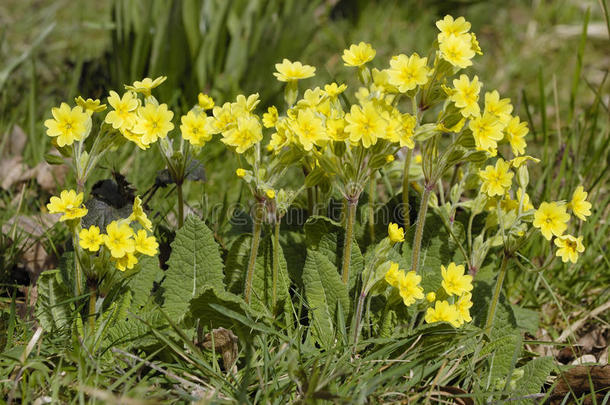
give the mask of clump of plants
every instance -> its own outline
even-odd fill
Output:
[[[380,63],[372,46],[363,42],[351,46],[341,55],[347,69],[353,70],[360,84],[355,89],[334,81],[322,87],[304,88],[303,83],[317,73],[315,67],[285,59],[276,65],[275,77],[284,84],[284,105],[259,109],[259,94],[240,95],[234,100],[220,103],[201,93],[198,104],[178,119],[168,105],[156,99],[153,92],[166,78],[147,78],[110,93],[106,101],[77,98],[75,107],[62,103],[44,124],[61,154],[70,158],[77,189],[63,191],[46,206],[51,213],[60,213],[72,236],[72,250],[66,253],[61,269],[41,276],[47,291],[73,298],[62,320],[41,301],[38,314],[46,329],[62,325],[90,344],[91,353],[107,353],[107,349],[120,344],[145,350],[152,338],[141,330],[151,328],[168,339],[183,338],[192,341],[221,327],[233,330],[244,346],[253,345],[261,327],[286,329],[291,346],[298,340],[320,352],[348,346],[352,360],[379,349],[390,340],[416,336],[423,350],[430,337],[450,345],[456,335],[469,340],[461,354],[485,366],[493,377],[483,389],[507,393],[524,374],[543,367],[545,376],[531,380],[538,390],[551,368],[548,363],[516,367],[514,362],[498,371],[489,350],[506,330],[511,307],[502,299],[502,284],[514,261],[523,266],[520,252],[533,238],[545,238],[551,246],[548,260],[576,261],[585,248],[575,232],[591,211],[586,191],[579,185],[570,201],[531,201],[527,191],[530,183],[528,165],[548,164],[526,154],[528,125],[516,115],[510,99],[502,98],[497,90],[484,91],[482,79],[468,71],[481,48],[466,19],[447,16],[436,23],[440,33],[426,56],[400,53]],[[130,142],[153,159],[163,159],[176,192],[176,232],[166,270],[160,269],[155,225],[136,191],[122,207],[102,216],[92,198],[88,180],[103,156],[124,147]],[[248,188],[251,232],[232,236],[227,246],[219,246],[206,218],[185,215],[183,185],[192,166],[215,136],[234,152],[239,165],[236,174]],[[291,208],[303,210],[309,219],[296,228],[286,221]],[[339,200],[343,213],[338,220],[322,215]]]

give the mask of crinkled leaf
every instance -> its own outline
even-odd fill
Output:
[[[164,271],[160,268],[158,258],[154,257],[144,256],[139,260],[138,271],[134,275],[130,277],[127,283],[132,292],[132,309],[136,311],[148,302],[152,294],[152,290],[155,283],[159,283],[162,279],[164,275]]]
[[[70,302],[71,298],[64,287],[62,281],[59,270],[43,271],[37,280],[38,296],[35,313],[38,320],[45,331],[57,333],[69,333],[74,307]]]
[[[163,285],[165,299],[164,308],[169,316],[178,322],[184,319],[190,300],[199,296],[206,287],[212,286],[220,290],[224,290],[223,277],[223,265],[218,246],[214,239],[212,232],[203,221],[194,216],[189,216],[181,229],[177,231],[176,236],[171,245],[172,251],[168,264],[169,265]]]
[[[102,200],[94,198],[86,202],[85,207],[89,210],[86,216],[82,218],[82,227],[87,228],[93,225],[98,226],[103,231],[106,227],[109,224],[113,221],[127,218],[132,212],[132,205],[126,205],[120,208],[117,208]]]

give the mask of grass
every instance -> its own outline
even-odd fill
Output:
[[[176,109],[192,104],[196,89],[210,89],[220,101],[271,81],[271,65],[286,55],[319,66],[315,83],[346,79],[339,51],[358,40],[371,41],[381,61],[395,53],[419,50],[435,36],[432,22],[447,12],[468,17],[486,53],[476,63],[484,82],[512,100],[518,113],[529,120],[531,153],[553,162],[531,172],[534,203],[550,199],[570,199],[568,192],[581,183],[595,202],[593,214],[580,228],[587,249],[576,265],[564,265],[558,260],[547,261],[548,248],[533,241],[508,274],[504,290],[510,304],[541,313],[538,334],[525,335],[530,347],[543,346],[547,336],[558,344],[577,344],[579,330],[568,334],[565,342],[556,342],[566,330],[610,299],[610,258],[607,250],[610,198],[607,167],[610,154],[609,90],[607,49],[609,35],[606,2],[539,1],[435,2],[319,2],[332,5],[328,22],[317,27],[295,51],[288,42],[257,55],[255,43],[239,61],[240,78],[226,78],[232,59],[225,54],[206,76],[186,66],[194,59],[194,35],[180,29],[180,15],[170,14],[172,35],[181,42],[172,44],[190,56],[173,66],[154,49],[166,38],[161,32],[149,39],[141,26],[129,29],[126,14],[111,14],[113,4],[127,9],[127,2],[101,1],[81,7],[67,1],[51,2],[35,9],[34,2],[10,1],[0,7],[4,28],[0,35],[0,51],[6,62],[0,68],[0,133],[5,135],[14,124],[23,127],[29,139],[22,156],[31,165],[41,162],[50,145],[42,124],[52,107],[77,95],[96,96],[146,74],[167,74],[184,93],[163,95]],[[83,341],[65,339],[65,335],[41,333],[35,318],[22,312],[26,302],[23,287],[9,277],[0,288],[0,391],[7,402],[33,403],[39,399],[70,403],[181,403],[203,397],[202,403],[286,403],[296,397],[302,403],[427,402],[439,395],[446,400],[466,393],[444,391],[438,387],[465,387],[476,403],[484,403],[496,388],[490,381],[493,370],[485,367],[492,353],[467,355],[464,348],[481,347],[480,335],[456,335],[434,328],[421,335],[408,335],[393,341],[362,341],[363,357],[352,358],[352,347],[344,342],[325,352],[303,344],[307,329],[301,322],[294,327],[252,319],[238,319],[258,332],[253,341],[239,341],[239,369],[224,371],[220,358],[193,345],[194,337],[174,326],[148,329],[149,345],[134,352],[115,347],[97,358]],[[199,157],[207,169],[208,182],[186,184],[187,200],[198,213],[225,201],[246,200],[233,173],[237,166],[219,142],[212,142]],[[104,161],[98,179],[108,177],[113,169],[128,174],[128,179],[139,191],[148,189],[161,165],[133,149],[124,148],[120,154]],[[33,184],[20,195],[15,190],[2,191],[0,226],[19,214],[36,215],[49,196]],[[12,230],[0,236],[0,266],[3,272],[16,269],[28,238]],[[162,189],[152,205],[163,221],[170,221],[175,204],[172,189]],[[51,231],[43,240],[49,251],[62,251],[66,246],[66,234]],[[607,328],[610,320],[607,312],[586,322],[592,327]],[[163,2],[158,2],[146,21],[161,25]],[[281,95],[273,84],[265,95],[264,104],[276,103]],[[281,37],[287,25],[259,35]],[[7,136],[2,136],[0,155],[7,155]],[[255,73],[243,67],[265,60]],[[221,219],[212,226],[225,231],[229,225]],[[398,177],[390,175],[391,186],[398,188]],[[530,355],[522,352],[519,361]]]

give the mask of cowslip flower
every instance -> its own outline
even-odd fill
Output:
[[[349,48],[344,50],[342,58],[345,66],[358,67],[363,65],[369,62],[375,58],[376,52],[370,44],[363,42],[358,43],[360,44],[352,44]]]
[[[131,132],[142,135],[140,139],[143,144],[149,145],[155,142],[160,138],[163,138],[167,136],[168,132],[174,129],[174,125],[171,121],[174,115],[172,111],[168,109],[167,105],[165,104],[156,105],[152,103],[149,103],[138,109],[136,122]]]
[[[379,113],[372,102],[367,102],[364,106],[352,105],[349,113],[344,116],[347,123],[345,130],[349,134],[349,138],[352,143],[356,143],[361,142],[364,147],[368,149],[371,145],[375,145],[379,136],[385,132],[386,122]]]
[[[388,78],[390,84],[397,87],[399,91],[403,93],[413,89],[419,85],[423,85],[427,83],[429,74],[429,70],[427,66],[427,57],[421,58],[415,53],[409,57],[403,54],[393,57],[390,61],[391,68],[388,71]]]
[[[563,234],[567,228],[567,223],[570,217],[567,213],[565,204],[561,204],[557,202],[550,202],[552,203],[543,202],[535,213],[534,216],[533,226],[540,229],[543,236],[549,241],[553,235],[558,237],[563,235]]]
[[[273,189],[269,189],[265,191],[267,198],[271,199],[275,199],[276,195],[275,191]]]
[[[127,92],[121,97],[114,91],[110,91],[107,101],[114,110],[108,112],[105,118],[105,122],[111,125],[115,129],[130,129],[136,121],[136,115],[132,113],[138,108],[139,102],[134,93],[129,91]]]
[[[472,131],[476,146],[478,150],[496,151],[497,146],[497,142],[503,139],[504,136],[503,131],[504,126],[494,116],[487,114],[483,114],[482,116],[472,119],[469,124],[469,127]]]
[[[103,236],[100,232],[100,228],[92,224],[88,229],[86,228],[81,229],[79,233],[79,244],[81,248],[94,252],[98,251],[100,247],[104,241]]]
[[[127,270],[128,269],[133,269],[133,268],[138,262],[137,258],[136,257],[133,253],[126,253],[126,254],[119,258],[115,258],[113,257],[115,264],[118,270],[123,271]]]
[[[79,106],[72,108],[66,103],[61,103],[59,108],[56,107],[52,108],[53,119],[49,119],[45,120],[44,124],[47,129],[47,135],[56,139],[57,144],[60,148],[67,145],[71,145],[76,141],[81,141],[88,133],[91,127],[91,120],[89,115]]]
[[[160,76],[153,80],[149,78],[145,78],[141,81],[136,81],[131,85],[125,85],[125,89],[144,94],[147,97],[151,95],[151,90],[157,87],[164,82],[168,78],[165,76]]]
[[[473,277],[465,274],[465,267],[462,265],[457,265],[452,262],[446,267],[441,264],[441,272],[443,280],[441,284],[447,294],[460,296],[464,293],[472,291],[473,287],[472,283]]]
[[[426,300],[430,303],[434,302],[436,299],[436,293],[434,292],[430,292],[426,294]]]
[[[76,105],[78,105],[90,116],[95,112],[99,112],[103,111],[107,108],[106,104],[101,104],[101,101],[98,99],[92,100],[94,99],[88,98],[85,100],[81,95],[75,98]]]
[[[455,19],[450,15],[446,15],[443,19],[436,22],[436,27],[441,31],[438,35],[439,43],[449,36],[454,35],[461,35],[467,33],[470,29],[472,25],[461,16]]]
[[[223,135],[222,142],[230,146],[235,147],[238,154],[244,153],[247,150],[262,139],[262,127],[256,116],[249,114],[245,114],[237,118],[237,125],[233,128],[224,132]]]
[[[62,221],[84,217],[88,211],[82,204],[84,196],[82,192],[77,194],[75,190],[63,190],[59,197],[55,196],[51,197],[49,202],[46,206],[50,214],[59,213],[65,214],[58,220]]]
[[[491,197],[496,196],[501,196],[505,194],[511,186],[514,174],[510,169],[510,164],[501,159],[497,159],[495,166],[488,165],[485,169],[479,171],[479,175],[482,180],[481,191]]]
[[[461,325],[472,320],[470,313],[470,309],[473,304],[471,300],[472,296],[471,292],[467,292],[462,295],[456,303],[455,306],[457,310],[458,314],[458,321]]]
[[[399,279],[398,285],[399,293],[402,299],[405,306],[409,306],[416,302],[416,301],[424,298],[423,288],[420,285],[422,277],[414,272],[416,271],[408,271],[405,275]]]
[[[390,267],[387,271],[384,278],[388,284],[394,287],[398,287],[400,280],[404,277],[404,273],[403,271],[399,269],[399,267],[398,263],[392,262],[391,261],[390,266]]]
[[[318,145],[326,139],[325,127],[321,118],[317,116],[312,109],[309,108],[304,110],[299,111],[296,119],[292,123],[292,129],[297,138],[298,141],[302,146],[305,151],[309,151],[313,148],[313,144]]]
[[[282,63],[274,64],[277,71],[272,74],[276,77],[278,81],[286,82],[290,82],[299,80],[309,78],[314,76],[316,68],[312,66],[308,65],[303,65],[300,61],[292,62],[287,59],[283,59]]]
[[[142,207],[142,201],[140,197],[136,196],[133,203],[132,212],[128,218],[130,222],[136,221],[143,227],[149,231],[153,230],[152,229],[152,222],[148,218]]]
[[[526,122],[521,122],[519,117],[515,116],[509,120],[507,125],[504,130],[512,151],[515,156],[521,155],[525,153],[525,149],[527,145],[524,138],[528,134],[529,130]]]
[[[337,83],[333,82],[334,83],[327,84],[324,86],[324,90],[329,97],[331,98],[335,98],[342,93],[347,89],[347,85],[345,84],[337,85]]]
[[[480,108],[478,102],[480,89],[482,85],[477,76],[470,80],[467,75],[463,74],[458,78],[453,80],[453,85],[455,89],[450,96],[450,100],[454,102],[455,106],[460,109],[462,116],[467,117],[475,117],[480,115]]]
[[[569,207],[576,216],[581,220],[586,221],[586,217],[592,215],[590,210],[592,205],[586,200],[588,193],[584,191],[584,186],[578,186],[573,193],[572,198],[569,204]]]
[[[403,228],[394,223],[389,223],[388,228],[388,235],[390,239],[391,242],[396,243],[400,242],[404,242],[404,232]]]
[[[513,108],[509,98],[500,99],[499,93],[496,89],[491,92],[485,92],[485,104],[484,109],[485,113],[490,115],[494,117],[501,123],[505,126],[510,121]]]
[[[585,248],[582,242],[583,237],[581,235],[577,238],[573,236],[569,235],[566,235],[555,238],[554,242],[558,249],[555,256],[561,257],[563,264],[569,261],[573,263],[577,262],[579,254],[584,252]]]
[[[110,251],[113,258],[117,259],[122,258],[127,254],[135,252],[135,245],[133,237],[134,233],[133,229],[126,223],[119,224],[117,221],[112,221],[106,228],[106,233],[104,236],[104,244]]]
[[[458,309],[447,301],[436,301],[434,308],[428,308],[426,312],[425,319],[427,323],[445,322],[450,323],[453,327],[458,327],[460,326]]]
[[[158,247],[158,244],[154,236],[148,236],[145,230],[140,229],[135,235],[134,239],[135,251],[136,251],[145,255],[152,256],[156,255]]]
[[[180,128],[182,136],[185,140],[189,141],[192,145],[200,147],[210,140],[212,139],[212,134],[209,129],[210,125],[210,120],[214,120],[212,117],[208,117],[203,113],[197,113],[191,110],[186,115],[181,117],[181,123]]]
[[[460,35],[450,35],[443,39],[439,44],[439,49],[441,53],[441,57],[453,65],[460,68],[465,68],[472,65],[471,59],[475,56],[475,52],[472,48],[472,37],[468,34],[462,34]]]
[[[241,168],[237,168],[239,169],[236,169],[236,175],[241,178],[245,177],[247,173],[245,169]]]
[[[213,98],[208,95],[203,93],[199,93],[198,96],[198,106],[204,110],[212,110],[215,104]]]
[[[271,128],[275,126],[278,121],[279,115],[277,108],[274,106],[270,106],[267,111],[267,112],[263,114],[262,120],[264,128]]]

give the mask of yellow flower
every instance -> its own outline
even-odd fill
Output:
[[[144,144],[142,141],[142,134],[137,134],[131,131],[131,129],[124,128],[120,128],[120,132],[124,137],[132,142],[134,142],[140,149],[145,150],[149,148],[151,144]],[[134,123],[137,118],[137,116],[135,112],[134,113],[130,113],[132,114],[134,118]]]
[[[399,91],[403,93],[413,89],[419,85],[423,85],[427,83],[428,80],[429,70],[427,66],[427,57],[421,58],[415,53],[408,57],[403,54],[393,57],[390,61],[391,68],[388,70],[389,80],[390,84],[397,87]]]
[[[583,236],[576,237],[569,235],[564,235],[566,236],[561,236],[555,239],[554,242],[558,249],[555,256],[561,257],[563,263],[567,263],[569,261],[573,263],[577,262],[579,254],[584,252],[585,248],[582,242]]]
[[[510,169],[510,164],[501,159],[497,159],[495,166],[488,165],[484,170],[479,170],[479,176],[481,177],[482,181],[481,191],[491,197],[498,195],[498,196],[502,196],[510,189],[514,173]]]
[[[475,33],[470,33],[471,37],[471,42],[472,48],[475,52],[475,53],[479,55],[483,55],[483,54],[478,41]]]
[[[419,284],[420,284],[422,277],[416,274],[415,271],[408,271],[404,276],[400,278],[398,285],[399,293],[403,300],[404,306],[409,306],[416,302],[416,300],[422,299],[424,298],[423,289]]]
[[[127,92],[121,97],[114,91],[110,91],[108,99],[108,103],[113,107],[113,110],[108,112],[105,118],[105,122],[111,125],[115,129],[131,129],[136,119],[136,115],[132,113],[139,107],[139,102],[134,93],[129,91]]]
[[[469,127],[472,131],[475,141],[477,149],[480,150],[495,151],[497,147],[497,142],[503,139],[504,135],[503,132],[503,125],[494,117],[488,114],[483,114],[482,116],[472,119],[469,124]]]
[[[91,120],[88,114],[79,106],[71,108],[65,103],[61,103],[59,108],[56,107],[52,108],[53,119],[49,119],[45,120],[44,124],[47,128],[47,135],[51,137],[57,137],[56,144],[60,147],[71,145],[76,141],[80,141],[85,138],[91,128]]]
[[[450,323],[453,327],[458,327],[461,325],[459,321],[459,314],[457,309],[454,305],[450,305],[448,301],[436,301],[434,308],[428,308],[426,312],[425,319],[426,323],[446,322]]]
[[[246,96],[241,94],[236,96],[236,102],[231,103],[231,111],[234,116],[238,116],[252,112],[260,102],[258,93],[249,95],[246,99]]]
[[[325,85],[324,90],[329,97],[332,98],[336,97],[342,93],[346,90],[347,86],[346,84],[337,85],[337,83],[333,82],[333,83]]]
[[[158,244],[154,236],[147,236],[146,230],[139,230],[134,238],[135,248],[136,251],[149,256],[155,256],[158,248]]]
[[[241,168],[237,168],[239,169],[236,169],[236,175],[241,178],[245,177],[247,173],[245,169]]]
[[[278,121],[276,125],[276,132],[272,134],[270,142],[268,146],[275,151],[278,152],[292,141],[292,136],[290,132],[287,128],[287,120],[283,119]]]
[[[272,189],[267,189],[265,193],[268,198],[271,199],[275,199],[275,197],[276,195],[274,190]]]
[[[133,269],[134,266],[139,262],[133,253],[126,253],[126,254],[119,258],[115,258],[113,257],[116,266],[118,270],[123,271],[127,270],[128,269]]]
[[[430,303],[434,302],[436,299],[436,293],[434,292],[430,292],[426,294],[426,300]]]
[[[103,111],[107,108],[106,104],[101,104],[101,100],[97,99],[94,100],[90,98],[84,99],[83,97],[79,96],[75,98],[75,102],[90,116],[95,112],[99,112]]]
[[[204,146],[206,142],[212,139],[212,133],[210,132],[210,128],[212,117],[208,117],[203,113],[197,113],[191,109],[186,115],[181,117],[181,123],[180,128],[182,137],[188,141],[193,145],[199,147]]]
[[[567,213],[565,205],[556,202],[546,203],[548,202],[543,202],[535,213],[534,216],[533,226],[539,228],[544,237],[549,241],[553,235],[558,237],[563,235],[563,234],[567,228],[567,223],[570,217]]]
[[[592,205],[586,200],[588,193],[584,191],[583,186],[578,186],[574,192],[573,191],[572,199],[569,204],[569,207],[576,216],[582,220],[586,222],[586,217],[591,215],[590,209]]]
[[[345,119],[348,124],[344,129],[349,134],[349,138],[352,143],[361,142],[364,147],[368,149],[371,145],[375,145],[379,136],[385,133],[386,123],[377,110],[372,102],[366,102],[362,108],[358,105],[352,105],[350,113],[346,114]]]
[[[49,212],[53,214],[57,213],[61,213],[65,214],[59,219],[62,221],[84,217],[88,211],[82,204],[84,196],[82,192],[77,194],[75,190],[64,190],[60,193],[60,197],[54,196],[50,197],[50,201],[46,206]]]
[[[396,224],[394,223],[389,223],[388,228],[388,235],[390,239],[391,242],[396,243],[400,242],[404,242],[404,230]]]
[[[471,59],[475,56],[475,52],[472,48],[472,40],[470,34],[462,34],[460,35],[451,35],[443,39],[439,44],[439,49],[441,53],[441,57],[453,65],[460,68],[465,68],[472,65]]]
[[[244,153],[247,150],[262,139],[262,127],[256,116],[249,114],[238,117],[236,127],[225,132],[223,134],[222,142],[230,146],[235,147],[238,154]]]
[[[212,111],[213,116],[213,120],[211,120],[211,129],[214,134],[219,133],[223,133],[227,132],[235,127],[236,117],[232,112],[231,103],[227,102],[220,106],[215,106]]]
[[[485,97],[485,114],[489,114],[494,117],[505,126],[511,119],[511,114],[513,107],[510,102],[510,99],[506,98],[504,99],[500,99],[500,96],[497,90],[493,90],[492,92],[486,92]]]
[[[472,282],[473,276],[464,274],[465,270],[464,265],[457,265],[452,262],[445,269],[445,266],[441,265],[441,273],[443,278],[442,285],[447,294],[452,295],[460,296],[464,293],[472,291],[473,287]]]
[[[517,208],[520,202],[521,203],[523,212],[525,212],[534,209],[534,206],[531,204],[529,195],[527,193],[523,193],[523,189],[520,187],[517,191],[516,195],[517,199]]]
[[[390,262],[390,267],[387,271],[385,275],[385,279],[388,284],[394,287],[398,287],[400,280],[404,277],[404,273],[403,271],[399,269],[399,267],[398,263],[392,262]]]
[[[103,244],[103,237],[100,233],[99,227],[92,225],[91,227],[82,229],[79,233],[79,244],[81,248],[89,250],[92,252],[98,251],[101,244]]]
[[[322,119],[317,116],[312,109],[298,111],[297,119],[293,123],[293,130],[296,135],[299,142],[303,147],[304,150],[309,151],[312,149],[314,144],[320,145],[320,142],[326,140],[325,128]]]
[[[346,123],[344,118],[337,119],[326,119],[326,128],[327,136],[331,139],[335,141],[344,141],[350,135],[345,132],[345,127]]]
[[[455,89],[450,96],[450,100],[454,102],[456,107],[460,109],[461,114],[465,117],[476,117],[480,115],[480,108],[478,102],[480,89],[482,85],[477,76],[470,80],[467,75],[463,74],[458,78],[453,80],[453,85]]]
[[[269,128],[274,127],[278,120],[279,115],[278,112],[277,108],[274,106],[272,106],[268,108],[267,113],[264,113],[263,116],[262,121],[265,128]]]
[[[521,122],[519,117],[515,116],[510,119],[505,129],[506,137],[510,144],[512,151],[515,156],[521,155],[525,153],[526,143],[524,137],[528,134],[529,130],[526,122]]]
[[[213,108],[215,104],[213,98],[208,95],[203,93],[199,93],[198,96],[198,106],[204,110],[209,110]]]
[[[113,258],[117,259],[122,258],[128,253],[133,253],[135,250],[135,245],[133,237],[134,233],[133,229],[126,223],[119,224],[117,221],[112,221],[106,228],[106,233],[104,236],[104,244],[110,251]]]
[[[393,162],[395,159],[394,155],[390,154],[388,154],[387,156],[386,154],[386,159],[385,159],[388,164]]]
[[[369,43],[361,42],[358,44],[352,44],[349,48],[344,50],[342,58],[345,66],[358,67],[363,65],[374,59],[376,52]]]
[[[130,222],[137,221],[141,226],[150,231],[152,230],[152,222],[148,218],[142,207],[142,201],[139,196],[136,196],[133,205],[132,212],[128,218]]]
[[[304,65],[297,61],[296,62],[292,62],[287,59],[283,59],[282,63],[275,64],[276,72],[272,74],[276,77],[278,81],[287,82],[295,81],[312,77],[315,75],[316,68],[308,65]]]
[[[137,134],[141,134],[141,142],[146,145],[149,145],[155,142],[160,138],[163,138],[167,136],[168,132],[174,129],[174,125],[171,121],[174,115],[174,113],[168,109],[166,104],[155,105],[155,104],[150,103],[145,106],[138,109],[137,119],[134,127],[132,131]]]
[[[471,300],[472,294],[468,292],[462,295],[455,305],[458,313],[458,321],[461,325],[472,320],[470,313],[470,309],[473,304]]]
[[[466,33],[471,29],[471,24],[466,21],[464,17],[459,17],[455,19],[450,15],[446,15],[443,19],[436,22],[437,28],[441,31],[438,35],[438,40],[440,42],[447,37],[453,35],[461,35]]]
[[[165,76],[161,76],[153,80],[149,78],[145,78],[141,81],[136,81],[131,85],[125,85],[125,88],[136,92],[144,94],[146,96],[151,96],[151,89],[155,88],[164,82],[168,78]]]
[[[540,162],[540,159],[535,158],[531,156],[519,156],[521,157],[516,157],[511,160],[510,163],[514,168],[518,168],[528,161],[532,160],[535,164],[536,163]]]

